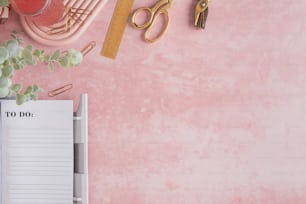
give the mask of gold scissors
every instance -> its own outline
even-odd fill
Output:
[[[151,43],[155,42],[161,38],[165,33],[167,29],[169,22],[169,18],[167,9],[171,7],[172,0],[160,0],[152,7],[141,7],[134,11],[133,15],[132,16],[132,24],[136,29],[145,30],[144,36],[144,40]],[[153,26],[158,18],[159,17],[163,15],[165,18],[163,28],[158,34],[158,35],[152,38],[148,36]],[[136,19],[139,14],[144,12],[149,14],[149,16],[148,20],[141,24],[137,23]]]

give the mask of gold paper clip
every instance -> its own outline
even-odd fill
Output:
[[[53,90],[48,93],[49,98],[50,97],[53,97],[65,92],[68,90],[72,89],[73,87],[73,85],[72,84],[69,84],[65,85],[59,88]]]
[[[96,43],[96,41],[91,41],[88,45],[81,50],[81,53],[84,55],[82,56],[86,56],[94,47],[95,49]]]

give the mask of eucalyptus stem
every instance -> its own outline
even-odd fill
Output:
[[[28,66],[36,65],[38,63],[46,63],[49,71],[53,71],[56,63],[57,64],[64,68],[76,67],[82,62],[83,56],[81,52],[73,49],[70,49],[66,52],[62,54],[60,50],[56,50],[53,54],[49,55],[44,50],[36,49],[32,45],[22,46],[22,40],[16,33],[12,33],[12,39],[11,39],[0,44],[0,97],[15,96],[16,98],[16,103],[20,105],[30,100],[37,100],[38,94],[42,89],[38,85],[34,84],[28,86],[24,89],[22,88],[22,84],[12,84],[12,79],[14,75],[15,71],[21,70]]]

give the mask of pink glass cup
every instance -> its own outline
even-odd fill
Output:
[[[26,16],[29,18],[38,25],[45,26],[50,26],[60,21],[62,18],[65,11],[65,7],[63,1],[64,0],[12,0],[10,1],[14,9],[17,13],[21,15]]]

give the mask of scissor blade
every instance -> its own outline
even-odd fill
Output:
[[[195,8],[195,13],[194,22],[194,26],[198,27],[199,23],[201,20],[200,18],[201,14],[205,9],[206,8],[201,5],[206,2],[204,1],[206,0],[197,0],[197,2]]]
[[[201,23],[200,27],[203,29],[205,29],[205,27],[208,15],[208,8],[203,12],[201,14]]]
[[[196,11],[195,15],[194,26],[198,27],[200,19],[201,13],[197,13]]]

